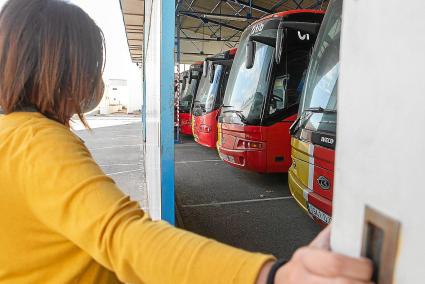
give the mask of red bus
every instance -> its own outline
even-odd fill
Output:
[[[234,48],[230,50],[206,59],[203,66],[203,72],[197,93],[194,99],[192,115],[193,133],[195,141],[204,146],[215,149],[217,140],[217,123],[219,111],[223,101],[224,94],[229,76],[234,56],[235,56],[237,49]]]
[[[221,159],[227,163],[240,168],[262,173],[287,172],[291,164],[289,128],[297,117],[300,96],[311,53],[324,12],[319,10],[294,10],[275,14],[262,19],[249,26],[242,35],[240,45],[234,60],[219,118],[219,132],[217,146]]]
[[[180,96],[179,103],[179,121],[180,133],[186,135],[192,135],[192,124],[191,111],[193,103],[193,99],[197,92],[202,73],[203,62],[197,62],[192,64],[186,77],[184,83],[185,85]]]
[[[180,101],[182,94],[184,94],[186,90],[189,76],[189,70],[185,70],[187,71],[182,71],[178,76],[178,82],[175,82],[175,86],[174,111],[174,118],[175,126],[181,127],[180,126],[180,118],[178,109]]]
[[[292,142],[292,156],[293,162],[288,175],[289,186],[292,194],[299,205],[308,212],[311,217],[322,224],[330,223],[332,214],[332,205],[334,181],[334,167],[337,123],[337,105],[339,70],[339,60],[340,38],[342,19],[342,0],[330,2],[328,9],[313,52],[307,77],[300,103],[299,117],[291,128]]]

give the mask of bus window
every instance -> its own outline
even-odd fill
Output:
[[[288,76],[280,76],[275,79],[275,80],[273,88],[273,92],[270,101],[269,110],[269,114],[272,114],[279,110],[283,110],[285,107],[285,97],[288,80]]]

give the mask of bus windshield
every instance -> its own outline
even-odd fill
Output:
[[[339,69],[339,59],[340,39],[341,23],[342,1],[331,1],[328,8],[328,11],[322,24],[322,28],[318,36],[316,44],[311,60],[310,66],[307,75],[306,83],[303,90],[299,112],[300,117],[308,115],[308,121],[305,121],[304,127],[314,131],[323,131],[335,133],[336,129],[336,116]]]
[[[198,82],[199,72],[197,71],[191,71],[193,75],[192,74],[193,78],[189,84],[189,78],[185,79],[187,80],[186,87],[181,95],[179,104],[180,106],[180,112],[185,113],[189,113],[192,104],[193,98],[196,93],[198,86]]]
[[[249,29],[244,32],[241,39],[240,48],[235,57],[230,74],[223,104],[223,109],[222,113],[238,113],[233,117],[241,123],[255,124],[260,122],[263,109],[269,87],[270,74],[273,64],[273,57],[275,48],[259,42],[255,43],[255,58],[253,67],[249,69],[246,68],[246,63],[247,57],[246,50],[246,46],[252,31]],[[264,24],[261,26],[263,30],[255,34],[264,37],[276,38],[277,32],[276,28],[267,29]],[[252,29],[258,28],[258,25]]]
[[[223,65],[211,65],[214,63],[210,62],[211,66],[215,66],[215,68],[209,68],[208,73],[201,78],[198,91],[194,103],[194,115],[202,115],[202,113],[206,113],[210,112],[214,110],[215,101],[219,90],[219,86],[221,78],[223,71]],[[213,82],[210,81],[210,72],[214,72],[214,77]]]

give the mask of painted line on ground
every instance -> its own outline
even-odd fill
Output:
[[[108,136],[107,138],[103,137],[98,137],[95,135],[103,135],[103,133],[99,133],[101,128],[97,128],[99,129],[93,129],[92,132],[84,131],[79,131],[78,134],[79,135],[85,136],[90,138],[93,139],[110,139],[110,137],[125,135],[136,136],[141,136],[141,135],[140,131],[134,132],[136,131],[128,131],[124,133],[121,131],[109,131],[107,132]]]
[[[142,169],[134,169],[136,170],[132,170],[117,172],[106,174],[107,176],[118,175],[122,174],[136,172],[144,170]]]
[[[195,163],[210,162],[220,162],[223,160],[217,159],[215,160],[204,160],[188,161],[180,161],[174,163],[176,164],[184,164]]]
[[[286,197],[266,198],[258,199],[242,200],[238,201],[218,202],[209,203],[190,205],[183,205],[180,207],[184,208],[188,208],[207,207],[213,206],[228,205],[241,204],[254,203],[268,201],[273,201],[284,200],[293,199],[293,197],[291,196],[284,196]]]
[[[104,141],[111,140],[123,139],[134,138],[142,139],[142,136],[140,135],[110,135],[113,137],[108,137],[108,139],[103,138],[105,137],[100,137],[86,136],[87,139],[85,140],[95,141],[100,140]],[[84,135],[80,135],[81,138]]]
[[[120,166],[141,166],[141,164],[140,163],[134,164],[136,163],[129,164],[131,163],[119,163],[115,164],[99,164],[99,166],[104,167]]]
[[[140,138],[143,136],[139,135],[119,135],[111,137],[111,139],[115,139],[128,138]]]
[[[106,149],[122,148],[131,147],[138,147],[143,145],[141,144],[134,144],[132,145],[124,145],[110,146],[95,148],[88,149],[90,150],[90,151]]]
[[[192,143],[188,144],[175,144],[175,147],[179,148],[186,147],[199,147],[199,144],[195,143]]]

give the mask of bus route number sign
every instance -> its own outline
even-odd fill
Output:
[[[254,26],[253,27],[251,31],[250,35],[252,35],[256,33],[258,33],[262,31],[263,31],[264,27],[264,24],[262,23],[260,23]]]

